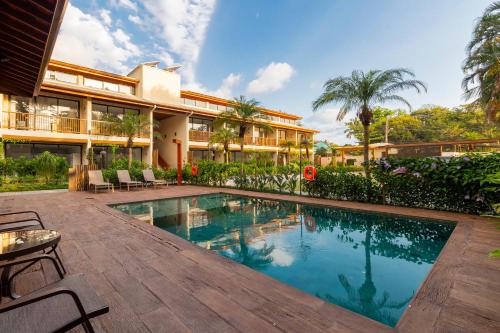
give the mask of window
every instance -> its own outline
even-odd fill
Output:
[[[84,86],[93,88],[102,89],[103,89],[103,82],[101,81],[88,78],[85,77],[84,80]]]
[[[138,109],[132,109],[114,106],[113,106],[94,103],[92,105],[92,119],[95,120],[101,120],[107,115],[114,115],[121,119],[125,113],[130,112],[132,112],[136,114],[140,114],[140,110]]]
[[[213,131],[213,121],[211,120],[196,118],[191,117],[189,120],[189,130],[206,131]]]
[[[11,111],[25,113],[33,113],[45,116],[58,116],[75,118],[79,118],[79,102],[77,101],[45,96],[40,96],[36,98],[36,103],[33,103],[33,99],[24,97],[12,96],[11,99]]]
[[[213,160],[214,158],[214,153],[208,150],[193,150],[192,152],[191,150],[192,156],[192,163],[196,163],[202,160]]]
[[[103,82],[103,89],[115,92],[119,92],[119,85],[114,83],[107,82]]]
[[[22,156],[31,159],[44,152],[48,151],[62,157],[66,158],[70,166],[81,164],[82,148],[80,145],[69,145],[51,144],[29,143],[5,143],[5,151],[6,157],[17,158]]]
[[[217,111],[218,109],[218,105],[216,104],[209,103],[209,107],[212,111],[213,110]]]
[[[46,79],[64,82],[68,83],[77,84],[77,75],[70,74],[62,72],[50,70],[47,70],[45,76]]]
[[[128,85],[124,85],[120,84],[119,87],[119,92],[126,94],[134,95],[135,94],[135,90],[133,86]]]
[[[95,164],[103,168],[110,166],[113,160],[113,148],[109,146],[92,146],[94,161]],[[128,148],[122,147],[116,147],[114,159],[128,159]],[[142,161],[142,147],[132,147],[132,159]]]

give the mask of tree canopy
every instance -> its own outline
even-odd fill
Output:
[[[373,110],[372,130],[370,134],[370,142],[375,143],[384,142],[385,136],[385,130],[387,117],[389,117],[388,128],[388,139],[389,143],[398,144],[404,143],[461,140],[469,140],[500,137],[500,129],[497,124],[486,123],[484,120],[485,112],[478,104],[470,104],[450,109],[445,107],[437,106],[425,106],[410,112],[406,112],[402,110],[393,110],[385,108],[377,107]],[[356,118],[346,123],[347,124],[346,135],[350,138],[355,138],[360,144],[363,140],[363,127],[360,121]]]

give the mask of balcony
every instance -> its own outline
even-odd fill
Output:
[[[92,120],[91,125],[92,123],[92,129],[91,131],[92,135],[114,136],[121,137],[126,137],[126,134],[119,132],[116,128],[116,124],[112,122],[106,121]],[[145,128],[141,129],[138,128],[136,135],[137,138],[146,138],[146,139],[150,138],[150,133],[149,128]]]
[[[208,142],[209,137],[211,132],[207,131],[191,130],[189,132],[189,139],[190,141],[203,142]]]
[[[82,134],[86,133],[86,119],[55,116],[30,113],[12,112],[2,112],[2,128],[19,130],[42,131],[64,133]]]

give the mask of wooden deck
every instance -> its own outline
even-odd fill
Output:
[[[172,186],[167,189],[95,194],[77,192],[0,197],[0,212],[30,208],[39,211],[47,226],[62,232],[61,250],[63,259],[70,273],[82,272],[110,306],[110,313],[93,321],[98,331],[113,332],[343,332],[500,332],[500,259],[488,258],[487,251],[500,246],[500,232],[496,229],[492,219],[451,213],[278,195],[227,190],[222,191],[228,192],[374,211],[386,212],[457,221],[458,225],[429,275],[395,329],[386,326],[288,286],[242,265],[198,247],[176,236],[109,208],[106,204],[217,192],[222,190],[191,186]],[[54,278],[54,273],[48,268],[40,268],[22,276],[15,287],[23,292]]]

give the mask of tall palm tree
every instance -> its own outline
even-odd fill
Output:
[[[465,94],[466,99],[476,98],[475,101],[480,103],[485,109],[488,121],[492,122],[496,120],[496,116],[500,107],[500,1],[496,1],[487,8],[482,16],[478,21],[473,31],[472,39],[467,46],[467,57],[462,68],[465,74],[462,84]]]
[[[140,135],[141,131],[148,131],[149,126],[152,124],[147,114],[138,114],[132,111],[127,111],[121,119],[115,115],[109,115],[104,119],[111,123],[112,129],[115,133],[123,135],[127,137],[127,141],[126,148],[128,148],[128,165],[130,169],[132,162],[132,152],[133,142],[134,138]],[[153,121],[153,126],[156,127],[157,123]]]
[[[242,167],[243,169],[244,155],[244,139],[247,132],[252,126],[254,124],[259,124],[259,127],[266,129],[264,130],[273,131],[272,127],[263,121],[269,118],[262,113],[259,107],[259,103],[254,99],[246,99],[243,95],[238,98],[234,98],[227,110],[220,113],[215,122],[215,124],[221,124],[228,123],[239,127],[238,136],[240,143],[241,159]]]
[[[426,90],[426,86],[422,81],[416,80],[413,72],[407,69],[399,69],[382,70],[371,70],[365,73],[357,70],[353,71],[350,77],[341,76],[328,80],[324,85],[324,91],[313,103],[313,111],[317,110],[323,106],[334,102],[343,103],[337,115],[337,120],[340,121],[352,110],[356,110],[356,114],[363,125],[364,133],[364,160],[365,174],[369,177],[369,136],[370,126],[373,116],[372,108],[378,103],[395,102],[400,102],[407,105],[411,110],[411,106],[407,100],[397,94],[398,91],[413,88],[419,93]]]
[[[233,140],[237,138],[238,136],[234,131],[232,128],[222,128],[212,133],[209,139],[209,144],[221,144],[223,145],[224,155],[224,162],[228,164],[229,158],[229,146],[232,141]]]
[[[289,164],[291,156],[291,148],[293,148],[296,146],[295,141],[289,140],[285,140],[280,143],[280,147],[287,150],[287,165]]]

